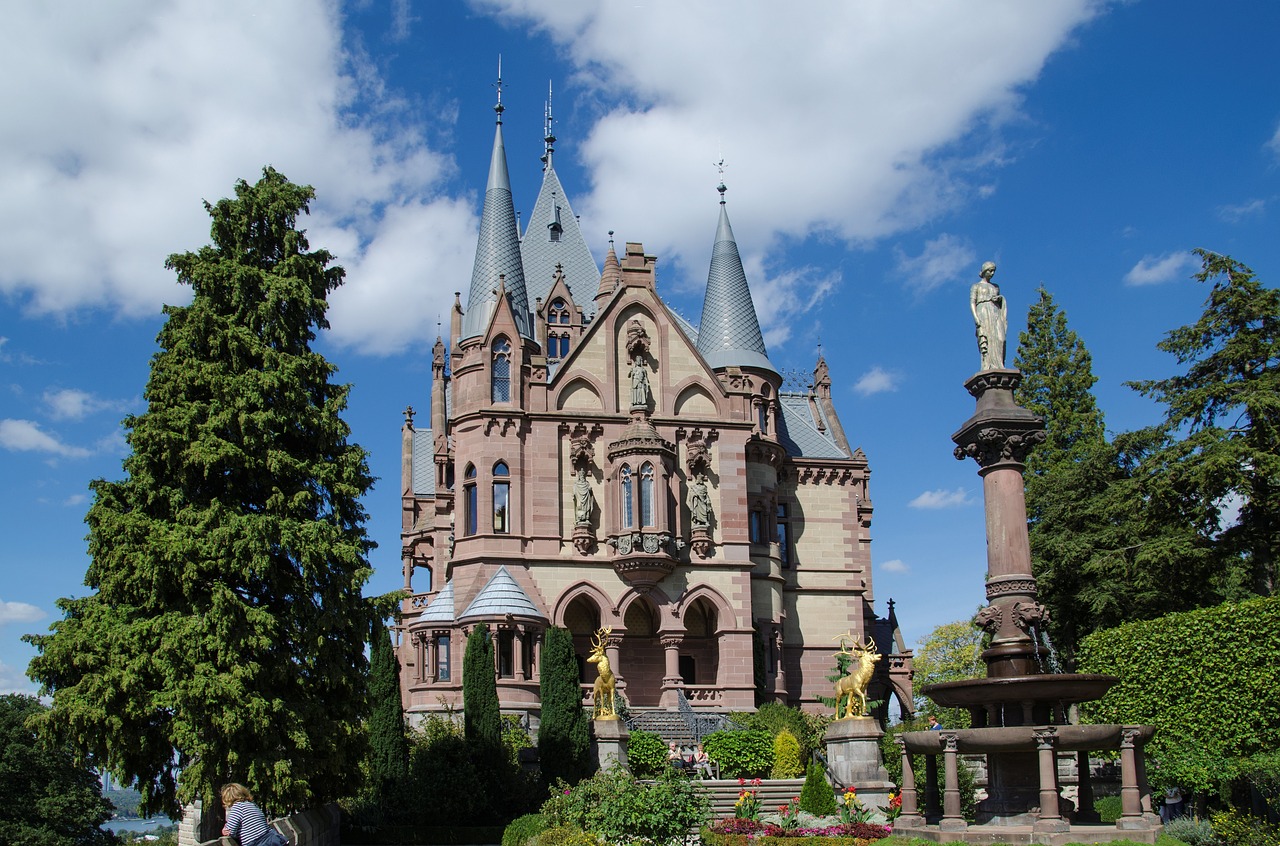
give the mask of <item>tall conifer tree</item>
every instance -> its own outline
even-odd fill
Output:
[[[492,641],[487,624],[478,624],[469,634],[464,655],[463,684],[464,733],[467,741],[483,754],[494,754],[502,749],[500,710],[496,687],[495,663]]]
[[[235,198],[204,205],[212,218],[212,246],[168,257],[167,265],[194,292],[190,305],[168,308],[144,394],[147,410],[124,421],[130,452],[120,481],[97,480],[89,513],[88,596],[59,600],[64,616],[47,635],[30,638],[40,652],[29,672],[54,699],[44,726],[142,792],[142,811],[177,814],[179,803],[199,798],[214,805],[216,787],[230,779],[247,783],[269,811],[305,806],[343,796],[363,754],[366,663],[363,648],[372,615],[360,592],[369,575],[362,496],[372,484],[364,450],[351,442],[343,418],[349,387],[330,382],[335,368],[311,347],[317,329],[327,328],[327,298],[345,275],[326,250],[312,250],[297,223],[315,194],[268,167],[257,184],[236,183]]]
[[[1165,430],[1171,440],[1152,465],[1165,473],[1164,483],[1183,498],[1184,514],[1221,550],[1223,570],[1238,569],[1240,587],[1265,596],[1275,592],[1280,574],[1280,290],[1263,286],[1248,267],[1230,257],[1204,250],[1194,251],[1203,264],[1195,280],[1212,284],[1202,315],[1195,323],[1175,329],[1157,346],[1175,356],[1186,372],[1166,379],[1134,382],[1129,385],[1167,406]],[[1238,518],[1224,517],[1234,504],[1239,509]]]
[[[370,712],[368,724],[370,747],[371,773],[379,790],[385,795],[391,786],[404,780],[408,769],[409,749],[400,690],[400,667],[394,651],[389,629],[379,620],[373,624],[369,679]]]
[[[590,739],[588,722],[582,704],[582,693],[571,633],[565,628],[549,627],[545,632],[541,656],[540,685],[541,718],[538,736],[540,766],[545,781],[552,785],[558,777],[572,784],[587,775]]]

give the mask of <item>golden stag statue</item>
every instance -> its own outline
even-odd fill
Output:
[[[586,661],[597,665],[598,675],[593,688],[593,719],[608,720],[618,720],[615,705],[615,679],[605,652],[605,645],[611,633],[611,626],[596,631],[592,643],[592,650]]]
[[[840,643],[840,650],[835,656],[847,656],[854,660],[848,674],[835,682],[835,719],[850,719],[867,716],[867,689],[881,656],[873,640],[868,637],[864,643],[854,642],[852,652],[849,648],[850,633],[838,636]],[[842,700],[845,706],[842,715]],[[855,699],[858,707],[855,713]]]

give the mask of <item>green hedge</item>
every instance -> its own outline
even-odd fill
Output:
[[[502,835],[501,846],[525,846],[533,839],[549,828],[549,824],[541,814],[534,813],[524,815],[515,819],[507,825]]]
[[[642,730],[637,730],[630,733],[627,751],[628,763],[633,774],[639,778],[655,778],[670,768],[667,746],[659,735]]]
[[[1280,597],[1271,597],[1170,615],[1094,633],[1083,640],[1079,656],[1080,672],[1114,674],[1121,679],[1105,698],[1082,709],[1088,722],[1154,725],[1158,731],[1147,749],[1157,762],[1149,777],[1157,789],[1173,783],[1203,791],[1219,787],[1253,764],[1242,760],[1280,747],[1280,661]]]
[[[504,830],[502,826],[400,826],[356,827],[343,827],[340,840],[344,846],[399,846],[403,844],[436,844],[440,846],[463,846],[467,844],[500,843]]]
[[[703,741],[704,749],[710,758],[720,763],[721,778],[744,778],[767,777],[773,764],[774,754],[772,737],[769,733],[761,731],[719,731],[706,736]]]

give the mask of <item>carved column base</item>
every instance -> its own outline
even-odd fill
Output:
[[[579,554],[588,555],[595,551],[597,540],[594,531],[589,525],[580,524],[575,526],[572,541]]]
[[[700,558],[707,558],[712,552],[714,545],[709,527],[695,527],[692,531],[690,545],[693,552]]]

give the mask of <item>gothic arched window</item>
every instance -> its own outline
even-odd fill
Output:
[[[511,343],[505,338],[499,338],[493,344],[491,401],[495,403],[511,401]]]
[[[465,510],[464,519],[465,535],[469,536],[477,533],[478,527],[478,509],[476,481],[476,470],[474,465],[468,464],[464,474]]]
[[[498,533],[510,533],[510,474],[508,466],[503,462],[498,462],[493,469],[493,532]]]
[[[655,525],[654,504],[654,466],[647,462],[641,467],[640,492],[641,526],[646,527]]]
[[[548,324],[562,324],[566,325],[571,323],[569,309],[565,299],[558,298],[551,303],[548,319]]]
[[[632,469],[627,465],[623,465],[620,474],[622,493],[622,528],[631,529],[634,525],[634,483]]]

